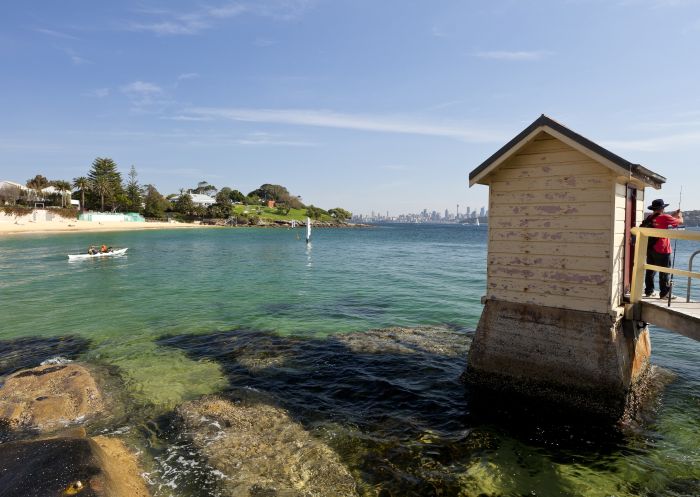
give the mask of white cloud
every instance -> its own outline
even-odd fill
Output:
[[[234,108],[190,108],[185,113],[193,116],[226,119],[236,121],[309,126],[379,132],[398,133],[447,137],[473,142],[498,142],[504,139],[504,135],[487,132],[481,127],[453,124],[435,123],[395,116],[381,116],[345,114],[326,110],[298,109],[256,109]]]
[[[199,78],[199,74],[195,72],[191,72],[189,73],[184,73],[177,76],[177,81],[183,80],[194,79]]]
[[[65,33],[50,29],[42,28],[34,28],[34,31],[42,34],[56,38],[75,40],[79,39],[74,36]]]
[[[96,97],[99,98],[104,98],[110,95],[110,89],[105,87],[106,88],[99,88],[91,90],[85,93],[86,96]]]
[[[76,55],[70,55],[71,62],[75,65],[82,65],[90,62],[90,61],[86,59]]]
[[[628,140],[606,141],[602,145],[613,150],[619,149],[622,150],[632,150],[653,152],[671,150],[679,148],[691,148],[698,149],[700,142],[700,131],[690,131],[681,133],[652,137],[641,140]]]
[[[152,83],[140,81],[135,81],[124,86],[120,89],[126,94],[135,95],[153,95],[162,93],[162,89],[158,86]]]
[[[545,51],[482,51],[474,54],[478,58],[497,60],[520,61],[531,61],[540,60],[552,54],[551,52]]]
[[[185,13],[166,10],[162,9],[158,10],[141,11],[141,14],[156,19],[140,21],[133,21],[126,24],[126,30],[150,32],[160,36],[171,35],[194,35],[211,28],[215,27],[216,23],[227,19],[231,19],[246,14],[286,21],[298,18],[311,4],[311,0],[258,0],[256,1],[239,1],[229,2],[218,6],[201,8],[197,10]]]

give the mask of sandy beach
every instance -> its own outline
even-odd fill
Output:
[[[67,220],[39,221],[20,220],[16,223],[8,222],[0,222],[0,236],[9,235],[48,233],[70,233],[93,232],[127,231],[171,229],[213,228],[213,226],[184,223],[154,222],[137,223],[135,222],[104,222],[106,223],[72,220]]]

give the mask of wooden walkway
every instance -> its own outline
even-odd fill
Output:
[[[657,299],[643,299],[641,303],[641,320],[683,335],[689,338],[700,341],[700,302],[688,302],[676,300],[672,302],[671,307],[668,307],[667,300]]]
[[[649,228],[633,228],[631,231],[637,238],[633,271],[629,309],[625,309],[627,314],[635,319],[684,335],[700,342],[700,302],[687,302],[679,296],[668,306],[667,300],[642,298],[646,269],[673,274],[680,277],[695,279],[696,285],[700,278],[700,272],[695,272],[646,264],[646,256],[649,237],[677,239],[700,242],[700,232],[690,231],[665,230]]]

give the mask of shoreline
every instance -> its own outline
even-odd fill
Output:
[[[29,221],[20,224],[10,223],[0,223],[0,237],[30,234],[55,234],[78,233],[107,232],[138,231],[154,230],[216,228],[283,228],[288,227],[274,224],[266,224],[255,226],[244,225],[236,226],[228,226],[173,222],[156,222],[134,223],[125,222],[119,223],[103,223],[87,221],[68,220],[64,221],[51,221],[39,222]],[[314,226],[318,229],[333,228],[347,228],[370,227],[367,225],[350,223],[346,225],[330,226],[326,225]]]
[[[181,223],[153,222],[139,223],[97,223],[88,221],[68,220],[65,222],[58,221],[38,222],[28,222],[20,224],[8,223],[0,223],[0,237],[7,235],[40,234],[52,234],[105,232],[177,229],[215,228],[215,226]]]

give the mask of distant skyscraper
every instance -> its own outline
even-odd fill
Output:
[[[480,210],[479,218],[480,217],[484,217],[485,215],[485,207],[482,206]]]
[[[466,217],[469,218],[470,216],[471,211],[469,206],[467,206],[466,213]]]
[[[445,220],[449,219],[449,213],[448,209],[445,209],[444,218]]]

